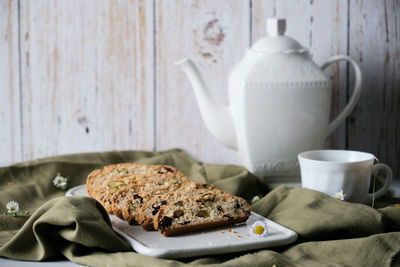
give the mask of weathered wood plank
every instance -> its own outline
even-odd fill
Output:
[[[1,61],[0,66],[0,123],[1,127],[0,134],[0,141],[1,145],[0,154],[0,163],[9,163],[23,160],[22,155],[21,132],[20,94],[19,81],[18,50],[18,1],[0,1],[0,57]]]
[[[0,136],[1,145],[0,161],[15,161],[65,153],[114,149],[162,149],[180,146],[197,158],[208,162],[223,163],[239,163],[237,153],[223,147],[210,136],[201,119],[191,86],[181,70],[173,66],[173,62],[183,57],[191,57],[197,62],[214,94],[220,102],[227,103],[226,81],[231,68],[243,55],[250,38],[255,41],[265,34],[265,18],[272,16],[285,17],[289,20],[287,34],[294,37],[310,50],[316,62],[321,65],[330,55],[348,53],[362,63],[364,88],[360,102],[348,123],[348,130],[343,124],[328,141],[327,147],[356,149],[370,151],[392,166],[396,177],[400,175],[398,159],[400,155],[400,75],[400,25],[399,0],[377,2],[357,1],[295,1],[258,0],[233,2],[226,6],[226,1],[155,1],[156,40],[153,40],[153,1],[54,1],[44,0],[37,2],[21,0],[21,42],[22,96],[19,87],[18,52],[18,1],[4,1],[0,2],[0,81],[0,122],[3,127]],[[347,79],[345,66],[339,65],[326,72],[334,79],[332,114],[337,114],[345,104]],[[153,51],[156,55],[157,70],[153,65]],[[154,123],[157,128],[156,145],[154,141]],[[154,95],[154,77],[157,81],[156,97]]]
[[[347,46],[347,2],[338,0],[334,1],[322,1],[324,0],[313,1],[303,0],[294,2],[289,0],[271,1],[253,0],[252,37],[253,42],[266,35],[265,20],[268,17],[281,17],[287,19],[286,35],[294,38],[300,42],[303,46],[310,49],[310,53],[314,61],[320,66],[330,57],[337,54],[346,54]],[[335,118],[338,113],[342,110],[346,102],[346,64],[333,64],[325,73],[332,78],[332,93],[331,118]],[[346,142],[346,126],[344,122],[327,140],[326,146],[333,148],[345,148]]]
[[[400,74],[400,1],[350,1],[350,54],[360,62],[363,74],[363,90],[359,104],[351,117],[349,125],[349,137],[348,141],[350,149],[362,150],[374,153],[379,159],[392,167],[395,177],[400,177]]]
[[[154,145],[153,116],[153,6],[152,1],[50,1],[46,0],[33,2],[21,0],[21,20],[23,105],[24,151],[27,159],[58,154],[87,151],[97,151],[115,149],[153,149]]]
[[[223,1],[196,1],[156,1],[156,33],[157,84],[156,113],[157,149],[164,149],[172,147],[180,147],[189,152],[196,158],[207,162],[222,163],[239,163],[237,152],[226,148],[215,141],[206,128],[202,120],[191,85],[180,68],[174,66],[174,62],[185,57],[190,57],[196,62],[213,94],[220,102],[227,104],[227,78],[231,69],[242,57],[249,44],[249,1],[233,1],[228,4]]]

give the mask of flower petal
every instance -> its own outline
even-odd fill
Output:
[[[257,221],[255,222],[254,222],[250,229],[250,233],[252,236],[261,237],[267,237],[268,235],[267,226],[265,222],[261,221]]]

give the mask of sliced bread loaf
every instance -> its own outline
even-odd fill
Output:
[[[228,225],[246,221],[250,215],[251,209],[250,205],[242,198],[220,191],[216,193],[206,193],[196,196],[186,198],[162,207],[154,218],[154,228],[160,231],[164,236],[168,236],[216,227]]]

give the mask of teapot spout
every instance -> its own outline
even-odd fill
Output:
[[[237,151],[236,134],[232,114],[229,107],[221,104],[216,101],[208,90],[200,73],[192,60],[185,58],[175,63],[175,65],[180,66],[192,84],[202,117],[208,129],[217,141],[226,146]]]

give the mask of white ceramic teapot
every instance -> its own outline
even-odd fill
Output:
[[[268,18],[267,23],[267,31],[269,35],[257,41],[246,53],[243,59],[233,68],[228,80],[230,106],[224,106],[218,103],[211,95],[194,63],[189,59],[184,59],[176,63],[183,69],[193,86],[203,119],[210,132],[219,142],[228,147],[239,151],[241,162],[251,171],[262,176],[291,176],[299,174],[297,156],[300,152],[315,149],[321,149],[327,136],[348,116],[358,102],[361,90],[361,72],[357,63],[347,56],[339,55],[332,57],[320,68],[311,59],[307,49],[303,48],[297,41],[284,35],[286,23],[284,19]],[[321,70],[333,63],[342,60],[349,61],[355,70],[355,87],[350,101],[336,119],[329,123],[331,95],[331,83]]]

